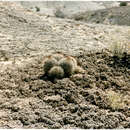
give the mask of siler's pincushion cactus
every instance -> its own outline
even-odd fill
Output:
[[[44,63],[44,71],[46,75],[50,69],[57,64],[57,63],[56,59],[55,59],[50,56],[46,57],[48,58],[45,58]]]
[[[72,75],[74,70],[77,65],[77,63],[75,59],[69,56],[62,58],[59,62],[59,67],[60,65],[63,69],[65,74],[65,76],[69,76]]]
[[[83,69],[77,65],[77,62],[75,58],[70,56],[66,56],[60,53],[56,53],[58,54],[54,54],[45,58],[44,63],[44,71],[47,76],[54,79],[57,78],[62,78],[71,76],[73,74],[78,73],[82,73],[83,71]]]
[[[55,66],[51,68],[48,73],[48,76],[54,79],[54,78],[58,78],[59,79],[64,77],[64,70],[59,66]]]
[[[64,59],[64,55],[60,53],[57,53],[51,56],[58,61],[60,61],[63,57]]]

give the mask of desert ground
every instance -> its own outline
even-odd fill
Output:
[[[97,23],[95,21],[89,22],[83,19],[76,20],[73,18],[59,18],[35,12],[23,7],[19,2],[0,2],[0,79],[0,128],[58,128],[81,128],[85,129],[94,128],[99,129],[104,128],[130,128],[130,26],[125,24],[119,24],[117,23],[113,25],[111,23],[107,24],[101,21]],[[51,80],[46,76],[44,74],[43,62],[46,56],[55,54],[59,52],[64,55],[73,57],[77,62],[78,66],[80,66],[85,72],[70,75],[70,76],[59,79]],[[116,14],[116,9],[122,9],[121,6],[113,10]],[[127,10],[130,8],[128,5]],[[114,46],[118,44],[119,46]]]

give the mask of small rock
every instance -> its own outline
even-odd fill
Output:
[[[62,97],[59,95],[56,95],[52,96],[46,96],[43,100],[47,102],[58,102],[62,100]]]

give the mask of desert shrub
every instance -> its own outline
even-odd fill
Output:
[[[127,6],[127,2],[120,2],[120,6]]]
[[[62,12],[60,8],[56,8],[54,12],[55,17],[61,18],[65,18],[65,13],[64,15],[63,10]]]
[[[40,8],[36,6],[35,9],[36,7],[36,12],[39,12],[40,10]]]
[[[113,61],[114,65],[114,66],[118,66],[127,67],[129,68],[130,64],[129,66],[130,62],[130,58],[129,49],[129,45],[128,41],[123,40],[119,39],[120,40],[111,39],[113,40],[111,45],[110,46],[110,51],[112,52],[112,56],[114,63]]]
[[[127,52],[127,47],[128,47],[127,43],[117,42],[113,44],[111,49],[113,54],[113,56],[115,56],[119,58],[119,59],[123,57],[125,52],[126,54]]]

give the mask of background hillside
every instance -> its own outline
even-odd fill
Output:
[[[110,8],[112,7],[119,6],[119,2],[109,2],[111,1],[106,2],[102,1],[97,2],[87,1],[89,2],[81,1],[60,1],[62,2],[54,1],[45,1],[41,2],[20,2],[21,5],[25,8],[30,9],[35,12],[37,7],[41,10],[38,11],[42,14],[44,14],[54,16],[54,13],[57,8],[63,11],[61,12],[67,16],[71,16],[71,15],[76,13],[88,11],[95,10]]]
[[[84,21],[90,23],[100,23],[104,24],[117,25],[123,25],[130,26],[130,6],[126,6],[122,7],[115,7],[107,9],[103,9],[96,11],[88,11],[86,12],[73,15],[72,18],[76,19],[74,20],[79,20]]]

